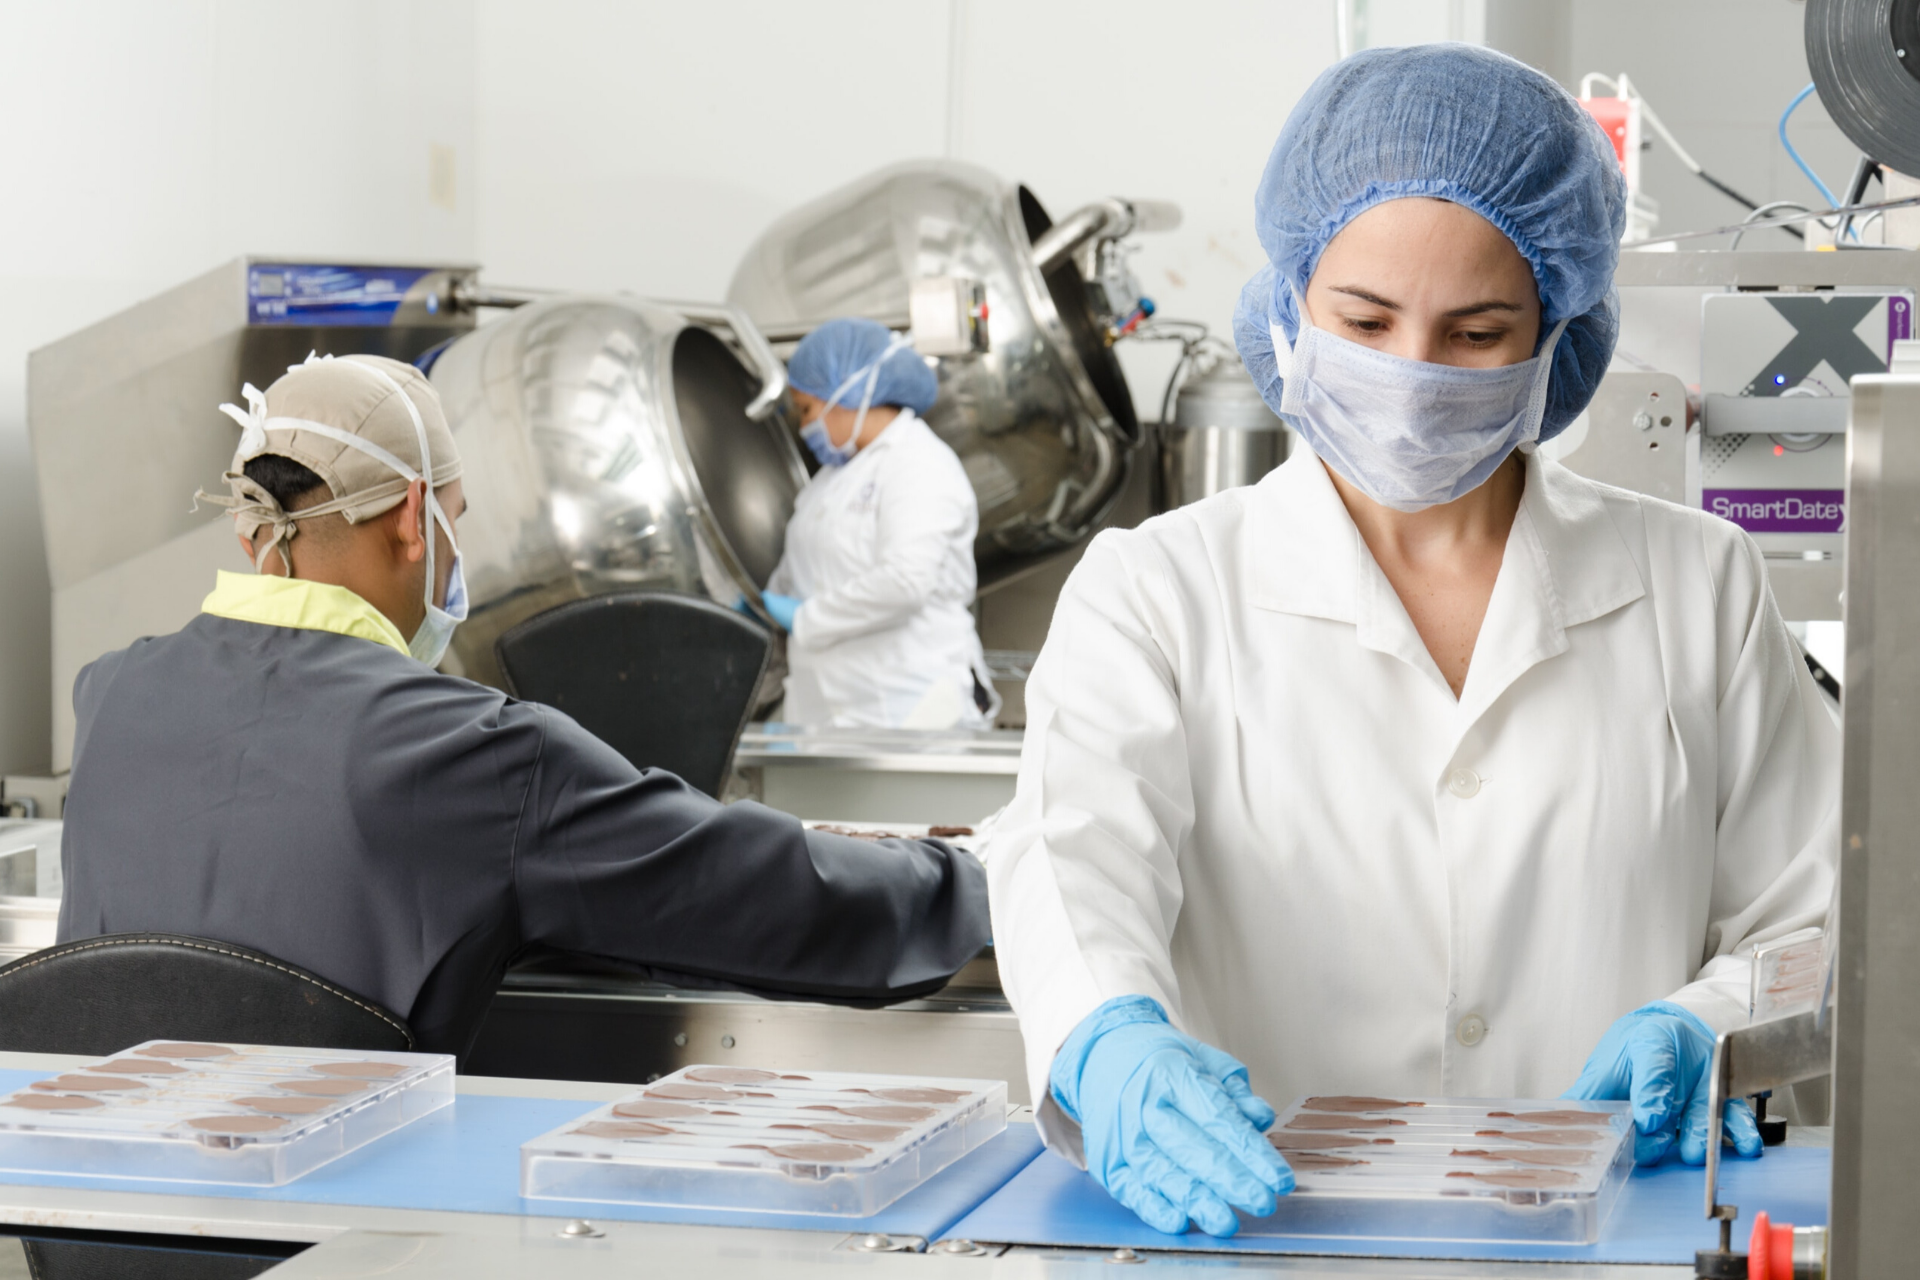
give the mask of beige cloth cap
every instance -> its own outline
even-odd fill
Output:
[[[310,356],[304,364],[293,366],[262,394],[249,383],[244,389],[248,409],[222,404],[221,409],[241,424],[244,433],[224,478],[233,496],[226,499],[199,492],[195,499],[230,508],[240,535],[249,539],[263,526],[272,526],[276,533],[260,551],[255,567],[262,568],[272,547],[295,536],[300,520],[339,512],[351,524],[377,517],[396,506],[430,459],[432,487],[436,489],[461,476],[461,463],[437,393],[422,373],[410,365],[377,355]],[[260,455],[281,455],[308,467],[327,484],[333,499],[289,514],[269,492],[244,475],[245,463]]]

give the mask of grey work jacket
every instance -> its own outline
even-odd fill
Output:
[[[795,818],[750,802],[723,806],[663,770],[640,771],[561,712],[433,671],[384,645],[333,632],[272,626],[203,614],[177,634],[141,640],[86,667],[75,684],[77,734],[65,825],[60,940],[156,930],[208,937],[257,949],[313,971],[404,1016],[424,1050],[464,1053],[504,970],[517,953],[543,946],[751,991],[849,1003],[901,1000],[938,988],[990,938],[984,873],[972,856],[935,841],[865,841],[804,830]]]

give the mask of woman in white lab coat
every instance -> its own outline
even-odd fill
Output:
[[[822,465],[797,498],[779,563],[762,598],[777,623],[791,633],[783,720],[806,725],[935,729],[990,727],[998,706],[970,610],[977,586],[972,547],[978,524],[977,498],[956,454],[920,417],[937,398],[936,376],[905,341],[871,319],[841,318],[827,322],[800,341],[789,363],[788,379],[803,422],[802,439]]]
[[[1096,540],[1066,586],[1027,692],[1029,722],[1017,795],[988,851],[1000,972],[1022,1023],[1042,1131],[1154,1227],[1232,1233],[1233,1212],[1267,1213],[1293,1179],[1258,1133],[1301,1094],[1632,1098],[1640,1160],[1704,1158],[1707,1062],[1715,1032],[1745,1024],[1752,945],[1824,920],[1837,855],[1838,731],[1778,614],[1753,540],[1715,517],[1585,480],[1532,451],[1581,412],[1612,355],[1623,189],[1609,143],[1568,94],[1541,75],[1487,50],[1452,45],[1369,51],[1330,68],[1295,109],[1274,149],[1255,206],[1270,265],[1246,287],[1236,328],[1249,371],[1310,446],[1262,481]],[[1759,1155],[1759,1137],[1742,1105],[1727,1120],[1741,1154]]]

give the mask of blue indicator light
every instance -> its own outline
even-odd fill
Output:
[[[1775,385],[1780,386],[1784,386],[1788,380],[1785,374],[1776,374],[1774,378]]]

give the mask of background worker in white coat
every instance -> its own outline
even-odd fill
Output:
[[[1256,194],[1256,226],[1271,263],[1244,290],[1236,327],[1241,354],[1268,401],[1311,445],[1262,481],[1095,540],[1066,587],[1027,692],[1029,721],[1017,794],[988,852],[998,963],[1021,1022],[1043,1134],[1155,1228],[1231,1233],[1236,1209],[1263,1215],[1293,1180],[1261,1135],[1279,1105],[1309,1093],[1631,1098],[1640,1160],[1704,1159],[1708,1063],[1715,1031],[1745,1024],[1752,944],[1823,921],[1837,858],[1838,731],[1776,609],[1754,541],[1719,518],[1585,480],[1532,451],[1585,408],[1613,353],[1624,186],[1607,140],[1571,97],[1546,77],[1494,52],[1443,45],[1366,51],[1327,70],[1289,116]],[[1751,1114],[1736,1104],[1727,1129],[1743,1155],[1761,1153]]]
[[[978,526],[977,498],[956,453],[920,418],[937,397],[937,379],[904,338],[871,319],[838,318],[820,326],[797,345],[787,375],[803,421],[802,438],[822,466],[797,497],[783,552],[763,599],[775,621],[791,634],[783,719],[798,724],[933,729],[990,727],[998,706],[970,610],[977,586],[972,546]]]

